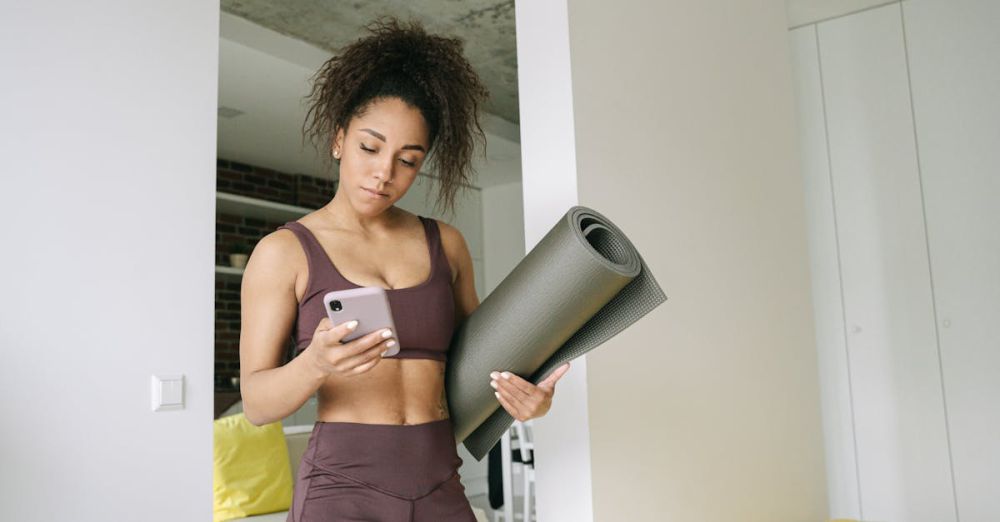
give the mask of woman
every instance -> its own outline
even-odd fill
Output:
[[[259,241],[247,264],[242,282],[241,389],[246,417],[257,426],[280,420],[297,410],[315,392],[318,396],[317,420],[297,475],[289,521],[350,520],[475,521],[457,470],[462,462],[457,452],[443,384],[448,345],[455,327],[478,306],[470,254],[461,233],[453,226],[394,207],[412,184],[433,147],[440,188],[438,199],[451,211],[458,186],[468,181],[474,135],[486,140],[478,121],[478,105],[489,94],[462,55],[462,41],[427,34],[420,25],[385,18],[368,26],[370,34],[349,46],[319,69],[311,97],[309,136],[320,140],[340,166],[339,188],[327,206],[280,227]],[[331,290],[377,285],[387,290],[397,332],[376,332],[342,344],[353,324],[331,324],[324,311],[322,297]],[[519,420],[538,417],[548,412],[557,379],[569,369],[566,364],[537,386],[508,372],[490,374],[500,404]],[[280,366],[282,348],[294,326],[297,357]],[[381,354],[398,341],[401,353],[387,358]]]

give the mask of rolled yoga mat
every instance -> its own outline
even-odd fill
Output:
[[[496,370],[508,370],[535,384],[564,363],[594,349],[638,320],[667,299],[638,252],[620,229],[598,212],[584,206],[573,206],[466,320],[460,324],[452,338],[446,372],[447,397],[457,442],[463,442],[476,460],[481,460],[511,426],[513,419],[499,403],[489,382],[489,372]]]

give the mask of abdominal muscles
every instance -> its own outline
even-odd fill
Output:
[[[328,422],[353,422],[371,424],[420,424],[449,417],[444,384],[445,362],[429,359],[382,359],[375,367],[364,373],[352,376],[330,376],[318,391],[317,420]]]

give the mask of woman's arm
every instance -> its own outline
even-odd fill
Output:
[[[451,269],[453,294],[455,303],[455,322],[456,328],[478,307],[479,301],[474,283],[474,276],[472,259],[463,236],[458,229],[451,225],[438,221],[442,245]],[[442,387],[442,393],[439,399],[439,413],[443,416],[450,415],[448,407],[446,389]],[[441,380],[445,379],[445,366],[441,365]]]
[[[240,364],[240,383],[244,414],[249,421],[258,426],[283,419],[301,407],[323,383],[327,374],[316,365],[313,357],[298,356],[283,366],[279,366],[282,352],[290,335],[297,311],[297,299],[295,293],[295,272],[289,268],[295,265],[291,257],[298,247],[296,239],[290,231],[276,231],[262,238],[253,250],[243,274],[241,289],[241,328],[239,344]]]

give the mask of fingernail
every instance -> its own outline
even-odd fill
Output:
[[[502,372],[501,375],[504,379],[509,379],[510,377],[510,373],[505,371],[506,372]]]
[[[490,384],[493,388],[497,389],[498,387],[498,383],[495,381],[491,381]]]
[[[499,372],[494,371],[490,373],[490,377],[493,379],[495,379],[499,378]]]
[[[494,392],[494,394],[498,399],[500,398],[500,394],[498,392]]]
[[[383,331],[381,335],[383,338],[387,338],[392,336],[392,331],[389,329],[387,329]]]
[[[382,352],[381,355],[383,358],[388,352],[388,350],[386,350]]]
[[[358,321],[357,320],[353,320],[346,324],[348,329],[353,329],[357,327],[358,323]]]
[[[391,347],[395,346],[396,342],[395,340],[391,340],[385,343],[386,348],[387,347]]]

